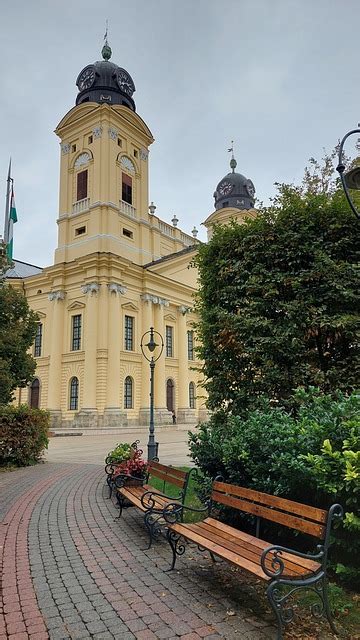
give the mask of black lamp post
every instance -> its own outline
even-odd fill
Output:
[[[141,339],[141,350],[144,356],[150,364],[150,419],[149,428],[148,451],[148,461],[150,461],[157,457],[158,451],[158,443],[155,442],[154,429],[154,377],[155,363],[162,355],[164,344],[161,334],[156,331],[151,326],[150,330],[144,333]],[[159,339],[159,344],[156,343],[154,337],[156,333]],[[159,350],[155,356],[154,354],[155,350],[158,346]],[[145,341],[149,335],[149,339],[147,343],[145,342]],[[146,349],[150,354],[150,358],[145,350]]]
[[[360,190],[360,167],[356,167],[345,174],[345,166],[343,160],[343,148],[346,141],[349,136],[356,134],[360,135],[360,128],[349,131],[345,136],[344,136],[340,144],[337,171],[339,172],[343,188],[348,202],[351,209],[357,218],[360,219],[360,215],[352,200],[350,195],[349,190],[350,189]]]

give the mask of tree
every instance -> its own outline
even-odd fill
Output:
[[[198,332],[201,343],[199,354],[204,362],[203,371],[211,409],[221,409],[240,414],[255,404],[263,394],[278,403],[285,405],[294,388],[316,386],[325,392],[341,389],[347,391],[354,389],[359,380],[359,326],[358,303],[359,225],[349,208],[341,191],[331,185],[326,165],[323,175],[315,179],[308,171],[301,186],[278,184],[278,193],[270,207],[260,210],[259,216],[243,225],[217,226],[210,242],[201,246],[195,260],[199,270],[200,289],[197,298],[197,308],[199,315]]]
[[[0,404],[7,404],[13,400],[13,391],[18,387],[25,387],[32,379],[36,368],[36,362],[27,351],[32,344],[36,334],[37,316],[29,307],[25,296],[7,283],[5,279],[6,269],[9,265],[4,258],[3,244],[0,248]]]

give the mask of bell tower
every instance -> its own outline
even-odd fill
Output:
[[[149,218],[148,207],[148,163],[149,147],[154,140],[151,131],[137,113],[133,96],[136,86],[127,71],[110,61],[112,51],[106,41],[102,51],[102,60],[86,66],[79,74],[76,83],[79,90],[74,107],[61,120],[55,131],[59,137],[61,150],[58,231],[58,244],[55,254],[55,264],[73,261],[82,256],[97,252],[108,252],[128,258],[139,264],[147,261],[142,258],[144,245],[149,243],[142,228]]]

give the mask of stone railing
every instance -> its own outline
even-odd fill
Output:
[[[90,205],[90,198],[85,198],[83,199],[78,201],[73,204],[72,209],[72,213],[80,213],[80,212],[88,210]]]
[[[174,237],[175,233],[175,231],[174,227],[171,226],[164,222],[160,220],[159,221],[159,227],[160,231],[166,235],[171,236],[169,237]]]
[[[183,232],[180,232],[180,239],[185,245],[190,246],[194,244],[196,244],[193,237],[188,235]]]
[[[120,212],[125,214],[133,218],[137,218],[136,212],[136,208],[128,203],[122,200],[119,201],[119,206]]]

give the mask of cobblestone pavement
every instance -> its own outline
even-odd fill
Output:
[[[108,499],[103,468],[96,465],[46,463],[38,466],[0,474],[0,488],[3,511],[0,527],[3,579],[3,615],[0,619],[0,640],[51,640],[91,638],[102,640],[158,639],[207,640],[225,639],[265,640],[276,636],[271,617],[258,618],[241,604],[247,593],[239,591],[239,582],[228,565],[213,565],[206,555],[190,547],[178,562],[176,571],[168,573],[171,553],[166,540],[159,540],[150,551],[143,551],[147,542],[141,516],[135,509],[126,509],[119,521],[115,505]]]

